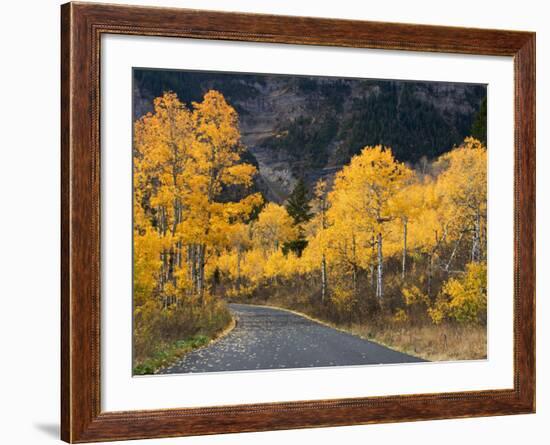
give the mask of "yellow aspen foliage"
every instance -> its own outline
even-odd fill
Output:
[[[400,308],[395,313],[393,317],[393,321],[398,324],[405,323],[409,318],[406,311],[405,310]]]
[[[342,285],[341,282],[337,282],[331,291],[331,301],[340,317],[346,316],[344,314],[349,314],[352,307],[355,301],[356,297],[354,294],[352,289]]]
[[[359,234],[363,237],[371,237],[370,248],[371,246],[370,260],[376,255],[377,283],[376,294],[379,299],[383,299],[383,271],[384,257],[392,255],[397,247],[395,243],[383,243],[391,227],[389,223],[397,216],[396,212],[397,208],[393,201],[394,197],[399,194],[413,175],[412,171],[402,163],[396,162],[390,148],[379,146],[365,147],[359,155],[354,156],[349,164],[343,167],[341,171],[337,173],[334,183],[334,188],[330,195],[331,209],[331,220],[337,224],[345,221],[348,225],[351,221],[352,229],[351,249],[346,248],[346,253],[350,250],[355,257],[357,253],[357,242],[353,238]],[[342,231],[347,230],[343,226]]]
[[[349,254],[352,250],[352,235],[357,238],[356,245],[365,247],[368,239],[376,238],[378,234],[387,235],[391,227],[389,223],[402,214],[394,198],[398,195],[412,177],[412,171],[403,164],[396,161],[393,157],[391,149],[380,146],[365,147],[359,155],[353,157],[349,165],[345,166],[336,176],[333,190],[329,196],[330,204],[329,219],[332,225],[339,228],[342,235],[348,235],[350,239],[345,250]],[[384,257],[393,254],[399,246],[388,244],[381,247]],[[365,251],[363,257],[372,255]]]
[[[161,266],[159,242],[159,234],[154,231],[149,229],[141,234],[135,234],[134,239],[134,269],[133,280],[135,304],[138,305],[142,304],[149,299],[154,292],[157,285],[158,274]]]
[[[365,147],[360,154],[353,157],[350,163],[337,174],[334,186],[334,194],[340,193],[347,196],[339,198],[347,201],[349,210],[371,223],[376,227],[381,225],[394,217],[392,198],[406,185],[406,181],[412,176],[412,171],[403,164],[396,161],[393,156],[391,149],[380,145],[372,147]]]
[[[193,103],[192,109],[180,102],[175,93],[168,92],[154,100],[154,111],[144,116],[135,123],[134,140],[134,209],[135,249],[141,249],[157,231],[156,249],[158,270],[156,286],[149,286],[150,298],[161,297],[165,306],[173,301],[172,296],[180,297],[190,293],[205,297],[206,279],[215,270],[208,265],[218,250],[232,245],[233,224],[242,223],[262,201],[260,194],[251,194],[236,202],[218,201],[223,188],[231,185],[250,186],[257,169],[253,166],[242,162],[241,157],[244,148],[240,141],[237,114],[218,91],[208,91],[201,102]]]
[[[486,230],[487,210],[487,156],[486,147],[479,141],[471,137],[465,139],[463,144],[439,158],[437,167],[444,169],[437,179],[438,191],[445,203],[444,207],[448,210],[447,218],[453,223],[452,227],[457,231],[467,232],[471,233],[471,261],[481,261],[486,254],[482,237]]]
[[[426,294],[424,294],[416,285],[411,285],[402,289],[403,298],[406,305],[409,306],[421,304],[429,305],[430,303],[429,299]]]
[[[242,266],[242,273],[248,278],[252,285],[256,286],[262,282],[264,275],[265,254],[262,250],[257,248],[253,248],[245,253]]]
[[[288,214],[285,208],[275,203],[269,202],[262,210],[258,218],[253,227],[254,238],[257,244],[263,248],[266,252],[270,252],[279,250],[285,242],[292,240],[297,236],[296,230],[292,223],[292,219]]]
[[[480,318],[486,317],[487,301],[487,269],[485,264],[481,263],[471,263],[466,266],[466,271],[461,277],[449,279],[444,285],[434,307],[430,310],[430,314],[434,323],[439,323],[445,318],[451,318],[464,323],[480,322]]]

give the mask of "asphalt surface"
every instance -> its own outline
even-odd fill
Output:
[[[271,369],[383,364],[421,362],[421,359],[395,351],[377,344],[329,327],[288,311],[267,307],[238,304],[229,304],[230,308],[237,322],[236,327],[226,336],[208,345],[187,354],[176,363],[160,372],[164,374],[210,372]]]

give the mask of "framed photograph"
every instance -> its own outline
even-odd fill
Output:
[[[535,33],[524,32],[68,2],[62,6],[62,179],[62,377],[61,439],[71,443],[526,413],[535,412]]]

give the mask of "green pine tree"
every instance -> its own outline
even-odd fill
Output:
[[[471,135],[486,145],[487,143],[487,98],[485,97],[481,103],[479,112],[477,114],[472,125],[471,131]]]
[[[291,193],[285,205],[287,212],[293,219],[295,225],[303,224],[311,219],[311,207],[309,203],[309,195],[307,187],[303,179],[299,179],[299,180]]]
[[[311,206],[309,203],[309,193],[306,185],[303,179],[299,179],[288,199],[285,206],[288,214],[293,219],[294,225],[298,227],[298,237],[295,239],[288,242],[283,245],[283,251],[285,254],[289,251],[293,251],[297,256],[301,256],[303,251],[308,244],[305,238],[304,231],[302,225],[311,219]]]

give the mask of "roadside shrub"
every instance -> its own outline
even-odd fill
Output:
[[[466,271],[460,278],[451,278],[444,284],[433,308],[430,308],[429,313],[433,321],[437,324],[446,318],[450,318],[462,323],[486,322],[487,298],[487,276],[486,264],[482,263],[469,263],[466,267]]]
[[[166,307],[158,300],[150,300],[134,309],[134,335],[133,339],[134,361],[141,361],[156,353],[169,343],[181,340],[185,340],[195,336],[202,336],[211,337],[228,325],[231,320],[231,315],[225,303],[206,294],[202,306],[191,299],[183,299]]]

